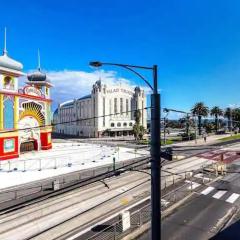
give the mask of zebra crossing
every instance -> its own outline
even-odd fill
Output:
[[[206,186],[206,188],[202,190],[202,188],[200,194],[202,195],[209,196],[215,199],[222,200],[228,203],[232,204],[236,203],[237,200],[240,200],[240,194],[225,190],[219,190],[216,188],[212,186]],[[193,181],[185,180],[185,184],[186,183],[189,185],[187,189],[190,190],[195,190],[196,192],[196,189],[203,186],[199,181],[196,181],[197,179],[203,177],[203,176],[198,175],[196,179],[195,177],[195,181]]]
[[[222,200],[229,203],[233,204],[234,203],[239,199],[240,195],[240,194],[231,192],[232,191],[222,190],[218,190],[215,188],[211,186],[209,186],[200,192],[200,194],[207,196],[209,196],[215,199]]]

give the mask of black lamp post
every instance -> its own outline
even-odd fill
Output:
[[[108,63],[96,61],[94,62],[90,62],[90,66],[99,67],[106,65],[122,67],[134,73],[144,81],[150,88],[153,92],[151,95],[151,211],[152,217],[151,226],[152,240],[161,240],[161,169],[160,165],[161,161],[160,156],[160,147],[161,149],[160,142],[160,95],[158,92],[157,69],[157,65],[153,65],[152,67],[148,67],[131,65],[124,64]],[[133,69],[140,69],[151,70],[153,73],[153,86],[140,74]]]

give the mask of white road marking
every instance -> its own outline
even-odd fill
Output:
[[[185,182],[190,184],[190,186],[188,186],[189,191],[190,189],[194,189],[200,186],[201,184],[194,182],[192,182],[188,180],[185,181]]]
[[[214,187],[211,187],[211,186],[207,188],[201,192],[201,194],[206,195],[213,191],[214,189]]]
[[[204,177],[202,173],[200,173],[193,176],[196,178],[200,178],[204,180],[209,181],[213,179],[206,177]]]
[[[214,193],[213,198],[218,199],[219,199],[228,191],[221,190],[219,191],[215,194]]]
[[[166,206],[170,203],[164,199],[161,199],[161,205]]]
[[[234,193],[226,200],[226,202],[233,203],[239,198],[240,194]]]

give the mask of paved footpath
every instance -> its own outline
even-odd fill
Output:
[[[207,137],[207,141],[205,142],[203,138],[201,138],[197,139],[197,144],[196,141],[194,140],[183,142],[173,144],[170,146],[202,146],[211,144],[218,143],[220,139],[231,136],[231,134],[227,133],[229,134],[213,135]]]

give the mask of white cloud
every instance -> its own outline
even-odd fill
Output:
[[[233,108],[239,108],[240,107],[240,103],[236,103],[234,104],[228,104],[228,107]]]
[[[137,85],[132,81],[128,80],[128,79],[117,76],[117,72],[113,71],[96,70],[91,72],[80,71],[66,70],[59,71],[45,71],[47,75],[51,82],[54,86],[51,91],[52,95],[53,103],[53,110],[59,103],[76,98],[79,98],[83,96],[91,93],[92,86],[100,77],[102,82],[108,85],[119,85],[119,84],[128,86],[133,88]],[[144,85],[144,82],[140,87],[144,90],[146,94],[150,94],[150,89]],[[24,80],[19,82],[25,82]]]

